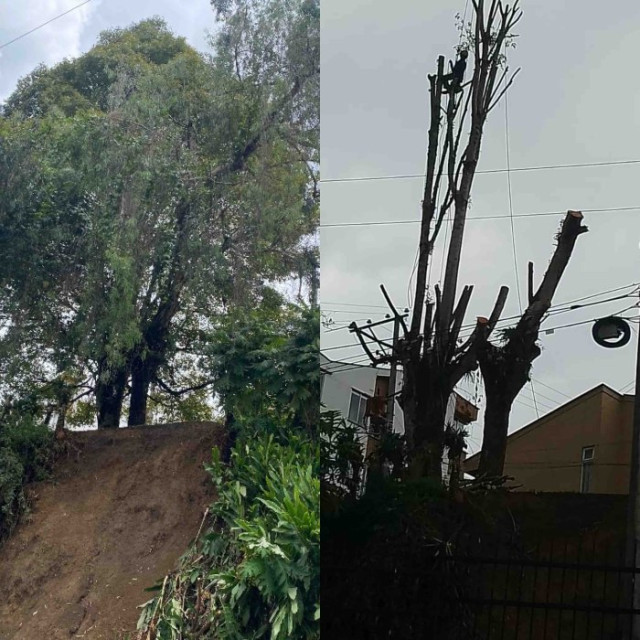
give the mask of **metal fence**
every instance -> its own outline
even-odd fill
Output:
[[[480,540],[468,540],[445,558],[452,573],[461,577],[462,589],[454,596],[460,606],[460,620],[434,620],[434,638],[438,637],[438,623],[446,623],[449,637],[482,640],[586,640],[595,639],[622,640],[630,637],[630,625],[632,613],[632,579],[638,571],[625,565],[624,548],[619,544],[592,533],[562,540],[542,541],[528,546],[513,538],[489,547]]]
[[[458,538],[455,544],[441,544],[437,549],[425,548],[421,561],[413,561],[401,567],[387,564],[384,558],[350,567],[323,565],[323,602],[329,593],[324,611],[323,638],[379,639],[498,640],[624,640],[630,638],[632,607],[632,580],[637,571],[625,565],[624,550],[619,541],[590,532],[560,540],[543,540],[529,545],[516,536],[501,540],[476,537]]]

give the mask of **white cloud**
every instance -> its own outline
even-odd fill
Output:
[[[100,32],[110,28],[126,27],[141,20],[155,16],[163,17],[176,35],[184,36],[191,45],[201,50],[206,48],[206,29],[214,27],[213,14],[208,0],[199,0],[186,3],[178,3],[172,0],[111,0],[105,3],[101,0],[93,0],[0,50],[0,101],[6,99],[14,89],[19,78],[29,74],[40,62],[51,66],[66,58],[73,58],[90,49],[95,43]],[[5,43],[79,4],[81,0],[32,0],[24,3],[0,3],[0,44]]]

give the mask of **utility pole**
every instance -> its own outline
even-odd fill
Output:
[[[404,321],[407,310],[405,310],[405,315],[400,314],[394,305],[385,289],[384,285],[380,284],[380,288],[393,314],[394,327],[391,352],[390,367],[390,373],[388,394],[387,415],[387,422],[389,433],[393,431],[394,410],[395,406],[396,388],[397,366],[399,359],[398,348],[400,327],[404,328],[404,335],[408,335],[408,329]]]
[[[399,336],[400,321],[397,315],[394,318],[394,326],[392,344],[392,355],[390,363],[390,371],[388,391],[388,397],[386,418],[388,433],[393,433],[394,413],[396,392],[397,364],[398,360],[397,351]]]
[[[386,291],[384,285],[380,285],[383,294],[393,314],[387,314],[384,320],[373,323],[369,320],[364,326],[358,326],[356,322],[352,322],[349,326],[350,332],[355,333],[365,352],[369,357],[373,366],[384,363],[389,363],[390,367],[389,383],[386,398],[386,408],[381,426],[383,433],[391,434],[393,430],[394,413],[397,382],[397,370],[399,359],[398,349],[400,341],[399,333],[402,327],[405,338],[408,333],[408,329],[405,322],[408,312],[407,308],[402,314],[397,311]],[[380,339],[374,332],[374,328],[388,324],[394,322],[392,341]],[[378,473],[382,473],[382,469],[378,469]],[[371,346],[375,344],[378,348]]]
[[[640,567],[640,494],[639,490],[640,484],[640,335],[639,333],[637,350],[634,407],[632,445],[630,472],[630,478],[627,531],[627,550],[628,565],[638,571]],[[634,572],[632,576],[632,608],[637,611],[640,607],[640,583],[639,574]],[[640,616],[636,612],[632,616],[632,640],[640,640]]]
[[[627,509],[626,544],[625,552],[626,566],[634,571],[629,573],[629,578],[627,586],[633,613],[631,617],[631,640],[640,640],[640,576],[640,534],[640,334],[637,345],[635,389],[629,485],[629,495]],[[602,346],[613,348],[621,347],[627,344],[631,331],[626,321],[622,318],[608,317],[597,321],[593,327],[592,334],[596,342]]]

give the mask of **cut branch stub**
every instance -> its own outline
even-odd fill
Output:
[[[562,224],[560,232],[557,237],[558,243],[546,272],[540,285],[534,296],[533,300],[524,315],[533,314],[535,318],[541,318],[543,313],[549,308],[558,285],[569,260],[578,236],[588,231],[588,227],[582,225],[583,215],[580,211],[569,210]]]

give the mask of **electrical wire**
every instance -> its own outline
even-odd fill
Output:
[[[508,170],[505,168],[499,169],[477,170],[474,175],[493,174],[504,173],[508,171],[512,173],[517,172],[527,172],[549,170],[618,166],[633,165],[640,164],[640,159],[633,159],[631,160],[609,161],[586,163],[577,163],[546,165],[538,165],[512,168]],[[424,178],[423,174],[397,174],[395,175],[354,177],[350,178],[332,178],[320,180],[320,183],[342,183],[372,181],[383,181]]]
[[[0,50],[8,46],[38,30],[58,19],[66,15],[91,2],[91,0],[85,0],[85,1],[54,17],[41,24],[22,34],[16,37],[11,40],[0,45]]]
[[[330,223],[320,224],[319,228],[357,227],[368,226],[384,226],[391,225],[416,224],[421,222],[418,218],[411,220],[392,220],[374,221],[358,222]],[[635,206],[617,207],[586,209],[580,210],[584,213],[608,213],[638,211],[640,210],[640,205]],[[532,218],[550,216],[565,215],[567,211],[548,211],[546,212],[535,212],[520,214],[514,214],[512,218]],[[471,216],[466,218],[467,221],[490,220],[510,220],[510,215],[494,215],[492,216]]]
[[[547,333],[555,331],[555,330],[570,327],[577,326],[594,322],[600,318],[591,319],[579,322],[556,326],[554,327],[547,327],[541,328],[541,331]],[[637,304],[634,304],[610,315],[615,316],[619,316],[623,313],[629,310],[638,306]],[[622,319],[624,319],[633,321],[639,319],[636,317],[627,317]],[[472,331],[468,331],[465,335],[461,335],[462,338],[469,337],[472,333]],[[501,327],[501,330],[503,330],[515,327],[515,325],[512,325],[508,327]]]
[[[546,384],[537,378],[534,378],[537,383],[571,400],[573,399],[573,397],[565,393],[560,391],[557,389]]]
[[[522,315],[523,311],[521,295],[517,253],[515,232],[511,175],[509,130],[508,107],[508,90],[504,93],[505,107],[504,111],[505,115],[505,144],[507,172],[506,171],[507,181],[508,199],[512,245],[517,296],[520,315]],[[538,405],[533,382],[530,377],[529,382],[531,388],[532,398],[538,419],[539,415]],[[506,53],[505,55],[505,65],[506,63]]]
[[[581,302],[595,297],[624,290],[633,287],[639,287],[640,283],[630,283],[630,284],[602,291],[552,305],[547,313],[550,315],[575,310],[586,307],[600,304],[633,296],[633,291],[623,296],[618,296],[595,302],[577,306],[573,303]],[[388,309],[383,305],[366,305],[351,303],[346,303],[330,301],[325,304],[340,305],[358,307],[367,307],[383,309]],[[349,314],[359,314],[363,312],[356,311],[337,309],[331,309],[323,308],[324,311]],[[515,315],[502,318],[497,322],[500,323],[520,318],[520,315]],[[475,327],[475,323],[471,323],[460,326],[462,330]],[[346,320],[338,322],[350,322]],[[364,320],[370,319],[366,317]]]
[[[324,301],[324,304],[337,305],[341,305],[355,307],[377,308],[388,309],[388,306],[384,305],[376,305],[372,304],[370,305],[364,304],[348,303],[333,301]]]
[[[505,145],[507,170],[506,174],[507,178],[508,201],[513,255],[516,287],[519,309],[521,315],[523,310],[522,306],[519,276],[517,253],[514,222],[513,202],[511,178],[510,165],[509,121],[508,118],[508,91],[504,94],[505,102]]]

